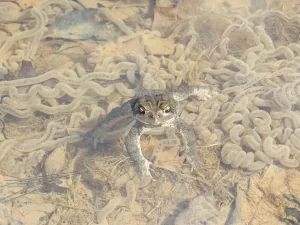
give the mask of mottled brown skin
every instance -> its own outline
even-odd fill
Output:
[[[140,138],[143,133],[157,127],[173,127],[179,132],[185,149],[184,153],[188,161],[194,166],[196,149],[196,138],[193,129],[184,121],[178,117],[178,112],[179,102],[187,98],[192,95],[196,95],[210,97],[213,92],[208,87],[194,86],[188,87],[181,87],[174,90],[146,90],[139,94],[133,99],[126,102],[121,106],[111,111],[107,116],[105,120],[101,125],[97,127],[93,133],[94,138],[94,146],[96,147],[98,143],[102,143],[106,141],[111,127],[116,125],[119,121],[125,119],[127,124],[129,124],[122,135],[118,136],[115,131],[113,134],[117,138],[125,137],[125,145],[128,153],[137,171],[141,176],[142,179],[151,179],[152,177],[149,170],[149,165],[151,164],[143,155],[141,147]]]

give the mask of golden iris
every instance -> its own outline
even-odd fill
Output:
[[[139,109],[139,113],[141,114],[145,114],[145,108],[142,106],[140,106]]]
[[[164,113],[169,113],[171,110],[170,106],[165,106],[163,110]]]

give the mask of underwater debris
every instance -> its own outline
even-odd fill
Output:
[[[218,193],[217,189],[215,195],[199,195],[189,201],[189,204],[187,209],[182,210],[176,218],[174,225],[181,225],[185,224],[192,225],[197,224],[201,225],[208,224],[225,224],[225,222],[230,220],[235,221],[238,225],[238,218],[229,218],[233,215],[230,212],[232,207],[233,197],[229,192]]]
[[[43,38],[61,38],[69,40],[89,40],[87,39],[96,40],[114,40],[120,36],[115,28],[112,26],[109,28],[104,22],[98,21],[96,17],[97,15],[97,9],[87,9],[83,11],[74,10],[57,19],[54,24],[50,26],[48,31]]]
[[[25,179],[3,179],[2,181],[2,185],[0,185],[1,190],[2,194],[6,194],[2,192],[6,192],[7,196],[4,196],[0,198],[0,203],[2,203],[9,202],[26,195],[39,191],[44,188],[45,188],[50,185],[54,184],[58,185],[63,182],[61,181],[64,179],[69,179],[73,176],[77,174],[75,173],[69,173],[65,174],[59,174],[43,175]]]
[[[10,139],[1,141],[0,165],[3,174],[30,177],[47,162],[45,181],[57,187],[56,178],[46,178],[62,170],[63,158],[55,165],[57,156],[64,153],[74,156],[66,169],[75,170],[77,159],[81,161],[86,152],[76,152],[73,145],[70,149],[56,149],[66,144],[79,142],[109,113],[145,89],[179,89],[183,83],[187,85],[206,85],[222,92],[209,99],[192,97],[184,100],[178,116],[196,132],[197,158],[201,167],[195,174],[179,156],[183,151],[173,146],[180,144],[173,129],[167,129],[167,139],[145,136],[142,141],[157,140],[156,145],[148,149],[149,159],[155,158],[152,173],[156,180],[149,186],[125,190],[124,185],[134,179],[134,174],[128,174],[129,162],[127,155],[91,162],[85,161],[86,169],[92,176],[83,178],[86,186],[72,189],[65,183],[59,186],[68,190],[58,197],[58,191],[47,194],[41,178],[31,180],[15,179],[2,189],[14,189],[3,197],[0,209],[6,211],[4,204],[21,202],[17,207],[22,208],[22,202],[32,201],[28,196],[35,195],[37,203],[48,198],[61,205],[62,209],[50,207],[43,211],[43,219],[68,224],[92,224],[99,209],[103,208],[106,214],[99,216],[99,221],[118,222],[127,225],[135,221],[139,224],[158,223],[165,220],[178,202],[197,196],[200,202],[211,201],[215,203],[216,197],[207,197],[207,190],[218,181],[233,186],[240,180],[246,180],[251,176],[267,171],[275,164],[289,172],[288,168],[299,168],[300,158],[299,86],[300,48],[298,41],[299,17],[273,11],[249,12],[248,7],[224,5],[224,10],[197,9],[210,3],[198,1],[197,7],[185,7],[186,2],[163,6],[162,1],[153,9],[155,18],[149,17],[147,8],[128,1],[103,3],[100,9],[86,10],[78,2],[50,0],[33,6],[24,17],[25,21],[6,31],[14,31],[10,38],[6,32],[0,44],[1,59],[0,74],[9,78],[0,82],[0,93],[3,98],[0,108],[1,115],[5,122],[5,135]],[[78,44],[75,49],[68,49],[68,56],[64,55],[69,45],[61,46],[62,40],[45,39],[48,27],[58,33],[67,27],[74,28],[72,23],[59,25],[62,19],[67,18],[78,25],[83,17],[86,22],[90,17],[94,18],[90,28],[74,35]],[[284,196],[276,195],[285,204],[274,219],[274,223],[279,220],[298,224],[299,205],[297,193],[284,192]],[[32,61],[41,72],[29,77],[21,69],[18,79],[9,77],[20,68],[23,61]],[[111,42],[89,40],[97,26],[106,26],[107,37],[113,37]],[[104,206],[117,196],[126,196],[126,207],[116,204],[106,212]],[[133,10],[128,16],[120,17],[118,13],[129,2]],[[92,195],[99,194],[102,207],[95,208]],[[47,71],[59,62],[65,61],[67,65]],[[274,198],[266,198],[267,204],[280,205]],[[113,151],[112,147],[102,146],[107,154]],[[213,205],[207,204],[214,210],[216,217],[220,210]],[[238,198],[243,200],[243,190],[238,189]],[[137,20],[130,18],[138,8]],[[296,179],[289,181],[296,190]],[[111,171],[105,171],[106,163],[110,164]],[[120,133],[108,132],[108,136],[112,137]],[[33,203],[30,208],[34,211],[37,204]],[[70,57],[78,53],[84,57]],[[15,166],[13,171],[9,164]]]

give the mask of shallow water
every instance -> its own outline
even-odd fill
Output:
[[[214,224],[225,225],[300,224],[300,119],[299,112],[300,28],[299,5],[296,1],[215,1],[195,0],[173,1],[169,0],[151,1],[52,0],[46,1],[21,0],[0,2],[0,89],[1,96],[0,111],[1,115],[0,150],[0,224],[85,224],[130,224],[195,225]],[[160,130],[142,136],[141,141],[144,156],[153,163],[150,170],[153,179],[148,183],[142,183],[124,147],[123,135],[132,127],[127,119],[118,121],[106,134],[112,141],[94,147],[93,129],[100,126],[110,112],[146,89],[176,89],[188,85],[205,85],[221,92],[207,99],[202,96],[192,96],[181,102],[180,117],[194,129],[197,139],[197,164],[193,169],[184,156],[184,146],[178,146],[180,138],[176,132]]]

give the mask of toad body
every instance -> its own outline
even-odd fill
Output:
[[[101,124],[95,128],[93,132],[94,142],[94,146],[96,149],[97,144],[120,138],[125,138],[125,146],[134,166],[141,177],[142,178],[152,178],[149,169],[150,162],[143,156],[140,140],[142,134],[149,131],[149,130],[161,127],[173,128],[180,134],[184,148],[184,153],[187,160],[193,166],[195,162],[196,144],[196,138],[193,130],[190,125],[189,125],[178,116],[179,110],[179,102],[187,98],[192,95],[196,95],[205,100],[210,97],[214,92],[209,87],[199,86],[187,86],[183,87],[180,87],[175,90],[146,90],[138,94],[132,99],[124,103],[119,107],[112,110]]]

